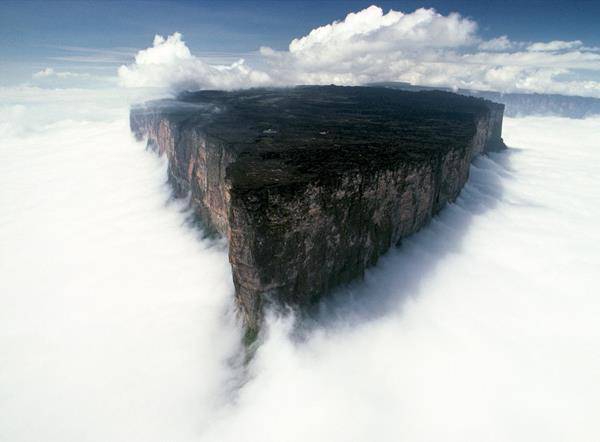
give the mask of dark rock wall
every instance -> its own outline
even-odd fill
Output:
[[[180,196],[190,191],[194,210],[210,226],[229,239],[229,253],[238,306],[246,325],[255,330],[259,326],[263,304],[269,300],[296,305],[308,305],[337,286],[362,276],[367,268],[375,264],[380,256],[406,236],[420,229],[448,202],[455,200],[468,178],[470,161],[476,155],[501,148],[502,106],[492,106],[489,112],[475,118],[472,141],[467,145],[436,153],[427,159],[397,164],[381,169],[352,170],[323,180],[240,190],[233,188],[227,177],[227,166],[235,161],[237,155],[215,140],[200,133],[196,126],[181,124],[156,112],[145,110],[131,111],[131,126],[138,140],[147,137],[149,146],[161,154],[166,154],[169,161],[169,179]]]
[[[240,308],[248,325],[255,328],[260,320],[262,304],[266,301],[281,301],[288,304],[308,305],[337,286],[363,276],[366,269],[376,264],[380,256],[405,237],[419,230],[448,202],[455,200],[468,178],[470,162],[473,156],[499,146],[494,137],[499,135],[502,115],[496,112],[479,119],[471,145],[455,149],[424,162],[404,163],[385,170],[366,170],[348,173],[332,181],[312,184],[287,189],[279,187],[255,190],[238,194],[234,188],[231,193],[230,232],[230,259]]]
[[[150,109],[139,109],[131,112],[130,125],[137,139],[147,138],[149,148],[161,155],[165,154],[168,159],[168,178],[177,196],[184,196],[190,192],[192,207],[208,228],[224,236],[228,236],[229,191],[225,182],[226,168],[236,158],[218,141],[207,137],[194,127],[189,127]]]

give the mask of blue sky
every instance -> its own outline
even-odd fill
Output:
[[[458,12],[477,21],[482,35],[489,38],[506,34],[512,39],[533,41],[552,40],[581,40],[590,45],[600,45],[600,1],[481,1],[471,0],[449,1],[220,1],[131,1],[127,2],[107,1],[5,1],[0,2],[0,37],[3,42],[1,51],[3,61],[39,61],[47,57],[59,57],[65,53],[58,46],[72,46],[98,48],[130,48],[139,49],[147,46],[155,34],[170,34],[176,31],[183,33],[189,47],[195,52],[230,52],[234,54],[256,50],[261,44],[284,50],[292,38],[304,35],[313,28],[341,19],[348,13],[376,4],[385,10],[392,9],[410,12],[420,7],[432,7],[444,14]]]
[[[587,46],[600,46],[600,2],[596,1],[460,1],[278,1],[227,1],[111,2],[89,1],[64,2],[4,1],[0,4],[0,37],[3,43],[0,53],[0,72],[3,84],[16,84],[32,73],[50,66],[75,72],[114,72],[116,66],[128,62],[135,51],[149,46],[155,34],[169,35],[176,31],[181,32],[191,52],[209,61],[226,62],[242,57],[251,60],[254,52],[261,46],[269,46],[278,50],[285,50],[292,39],[308,34],[310,30],[336,20],[343,20],[346,14],[376,4],[386,12],[390,9],[411,12],[420,7],[432,7],[444,15],[455,11],[479,24],[478,34],[485,39],[506,35],[516,41],[582,40]]]
[[[260,1],[131,1],[127,2],[105,1],[77,1],[73,2],[49,1],[3,1],[0,5],[0,34],[4,43],[3,51],[9,58],[28,57],[45,53],[44,44],[102,47],[124,46],[143,47],[155,33],[183,32],[186,36],[189,45],[195,49],[212,50],[249,51],[260,45],[268,45],[282,50],[293,37],[302,35],[313,28],[344,17],[348,13],[376,3],[385,10],[392,9],[409,12],[420,7],[432,7],[442,13],[458,12],[479,22],[483,35],[491,37],[504,34],[518,40],[565,40],[580,39],[589,44],[600,45],[598,22],[600,15],[600,1],[477,1],[473,0],[445,1]]]

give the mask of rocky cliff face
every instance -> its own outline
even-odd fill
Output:
[[[148,145],[169,158],[169,179],[178,195],[191,194],[193,208],[208,226],[229,239],[229,253],[239,310],[249,329],[259,328],[264,302],[280,302],[293,305],[309,305],[337,286],[360,277],[391,247],[426,224],[446,203],[454,200],[467,180],[472,156],[505,147],[501,138],[503,106],[482,100],[441,92],[403,92],[376,88],[300,87],[290,89],[231,92],[203,92],[183,95],[180,99],[153,103],[131,110],[131,127],[138,138],[147,138]]]

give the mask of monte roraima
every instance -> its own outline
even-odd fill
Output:
[[[174,99],[154,101],[131,109],[131,129],[140,140],[146,138],[150,147],[167,156],[169,180],[178,196],[190,195],[192,208],[208,229],[227,238],[238,309],[249,331],[258,329],[266,301],[301,307],[310,305],[339,285],[360,277],[391,247],[426,224],[446,203],[455,200],[468,178],[470,162],[476,155],[505,148],[501,136],[504,106],[486,100],[439,91],[412,92],[373,87],[301,86],[293,88],[187,92]]]

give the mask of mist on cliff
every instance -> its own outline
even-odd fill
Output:
[[[504,137],[511,150],[475,160],[471,176],[458,201],[444,210],[430,225],[391,252],[362,281],[342,290],[323,304],[310,320],[271,314],[255,355],[245,367],[242,363],[241,331],[232,313],[234,292],[224,243],[206,240],[190,222],[185,201],[173,201],[166,180],[166,165],[131,137],[127,123],[127,104],[117,95],[81,98],[78,91],[34,99],[24,90],[3,102],[0,127],[0,441],[252,441],[595,440],[599,438],[600,308],[600,233],[597,222],[600,216],[600,119],[505,118]]]

